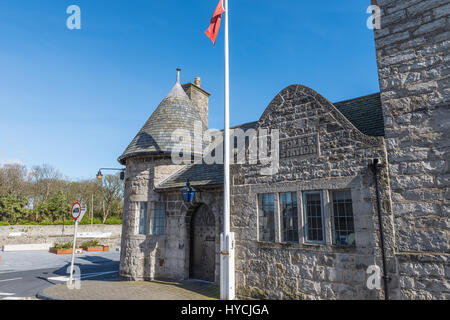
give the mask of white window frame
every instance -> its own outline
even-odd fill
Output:
[[[302,194],[303,215],[304,227],[304,232],[303,230],[304,238],[304,242],[308,244],[326,244],[326,240],[325,219],[324,208],[323,191],[321,190],[317,190],[313,191],[303,191]],[[309,194],[320,194],[321,210],[322,233],[322,241],[314,240],[309,240],[308,237],[308,230],[307,207],[307,202],[306,195]]]
[[[300,235],[301,233],[299,227],[299,221],[301,220],[299,216],[299,211],[298,192],[296,191],[288,191],[286,192],[281,192],[278,194],[279,202],[279,209],[280,231],[280,241],[286,243],[299,243],[300,239]],[[297,241],[288,241],[283,239],[284,232],[284,228],[283,223],[284,223],[282,211],[281,209],[282,203],[281,198],[282,200],[282,194],[291,194],[291,199],[295,198],[296,206],[296,210],[295,210],[297,218],[297,224],[296,228],[297,234]],[[293,194],[295,194],[295,197],[292,197]]]
[[[149,222],[148,218],[149,214],[149,206],[147,201],[137,201],[136,203],[137,209],[136,230],[136,234],[141,236],[145,236],[148,234],[149,228]],[[140,233],[141,223],[141,204],[144,203],[146,204],[146,208],[144,226],[144,233]]]
[[[164,236],[166,232],[166,217],[167,209],[166,202],[152,202],[151,205],[151,214],[150,221],[149,234],[155,236]],[[159,204],[163,205],[164,209],[163,229],[163,233],[161,234],[155,234],[153,229],[154,229],[155,218],[155,214],[156,206]]]
[[[332,238],[332,244],[336,246],[341,246],[349,248],[356,247],[356,239],[354,244],[352,245],[345,245],[339,244],[337,243],[336,234],[335,215],[336,213],[334,209],[334,197],[336,192],[342,192],[346,191],[350,193],[350,198],[352,205],[352,211],[353,229],[353,233],[357,234],[356,233],[354,207],[353,194],[351,189],[337,189],[335,190],[330,190],[330,200],[331,216]]]
[[[257,241],[262,242],[267,242],[274,243],[279,242],[279,232],[277,232],[278,223],[277,222],[277,193],[272,193],[268,192],[266,193],[260,193],[256,194],[257,200]],[[274,199],[273,205],[274,207],[273,211],[274,217],[273,216],[274,226],[273,224],[274,239],[272,240],[263,240],[261,239],[260,230],[260,210],[262,210],[262,203],[260,203],[260,196],[263,195],[269,195],[267,194],[273,195]]]

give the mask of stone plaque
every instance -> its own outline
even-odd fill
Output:
[[[280,140],[280,159],[294,158],[311,157],[315,157],[319,156],[319,139],[318,134],[309,134]]]

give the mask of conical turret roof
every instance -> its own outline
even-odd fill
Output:
[[[177,82],[166,97],[162,101],[123,153],[118,160],[121,164],[125,164],[125,159],[134,156],[149,155],[168,154],[170,155],[175,143],[172,139],[173,132],[178,129],[184,129],[191,133],[192,138],[194,133],[194,125],[196,122],[201,123],[201,117],[195,109],[191,101],[180,84],[178,71]],[[190,139],[184,139],[184,150],[191,150]]]

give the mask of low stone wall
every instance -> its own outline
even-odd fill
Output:
[[[0,226],[0,249],[3,245],[20,244],[55,243],[56,242],[69,242],[73,241],[74,225],[64,225],[66,226],[58,225],[41,226],[31,225],[16,225],[14,226]],[[98,239],[102,245],[108,245],[113,248],[120,247],[122,229],[122,225],[79,225],[78,228],[77,233],[95,232],[96,233],[111,233],[111,236],[107,238],[77,238],[77,243],[79,244],[85,241]],[[20,236],[11,236],[15,233],[24,233]]]

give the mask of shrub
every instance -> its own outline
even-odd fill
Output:
[[[89,240],[91,241],[86,241],[81,244],[81,247],[91,247],[102,246],[99,242],[98,240]]]
[[[55,243],[53,247],[56,249],[72,249],[73,247],[73,243],[71,242],[67,242],[69,243]]]
[[[75,221],[71,218],[69,219],[65,219],[63,224],[63,220],[50,221],[52,220],[44,220],[39,222],[33,221],[24,220],[20,220],[14,225],[44,225],[42,226],[49,225],[74,225]],[[109,217],[105,222],[106,225],[118,225],[122,224],[122,219],[115,217]],[[91,219],[85,216],[79,224],[82,225],[91,225]],[[98,217],[94,217],[93,224],[98,225],[103,224],[102,219]],[[4,225],[5,226],[12,225],[8,222],[0,222],[0,226]]]
[[[20,225],[38,225],[38,223],[33,221],[20,220],[15,224]]]
[[[105,222],[105,224],[110,225],[118,225],[122,224],[122,219],[120,219],[116,217],[112,217],[108,218]]]

